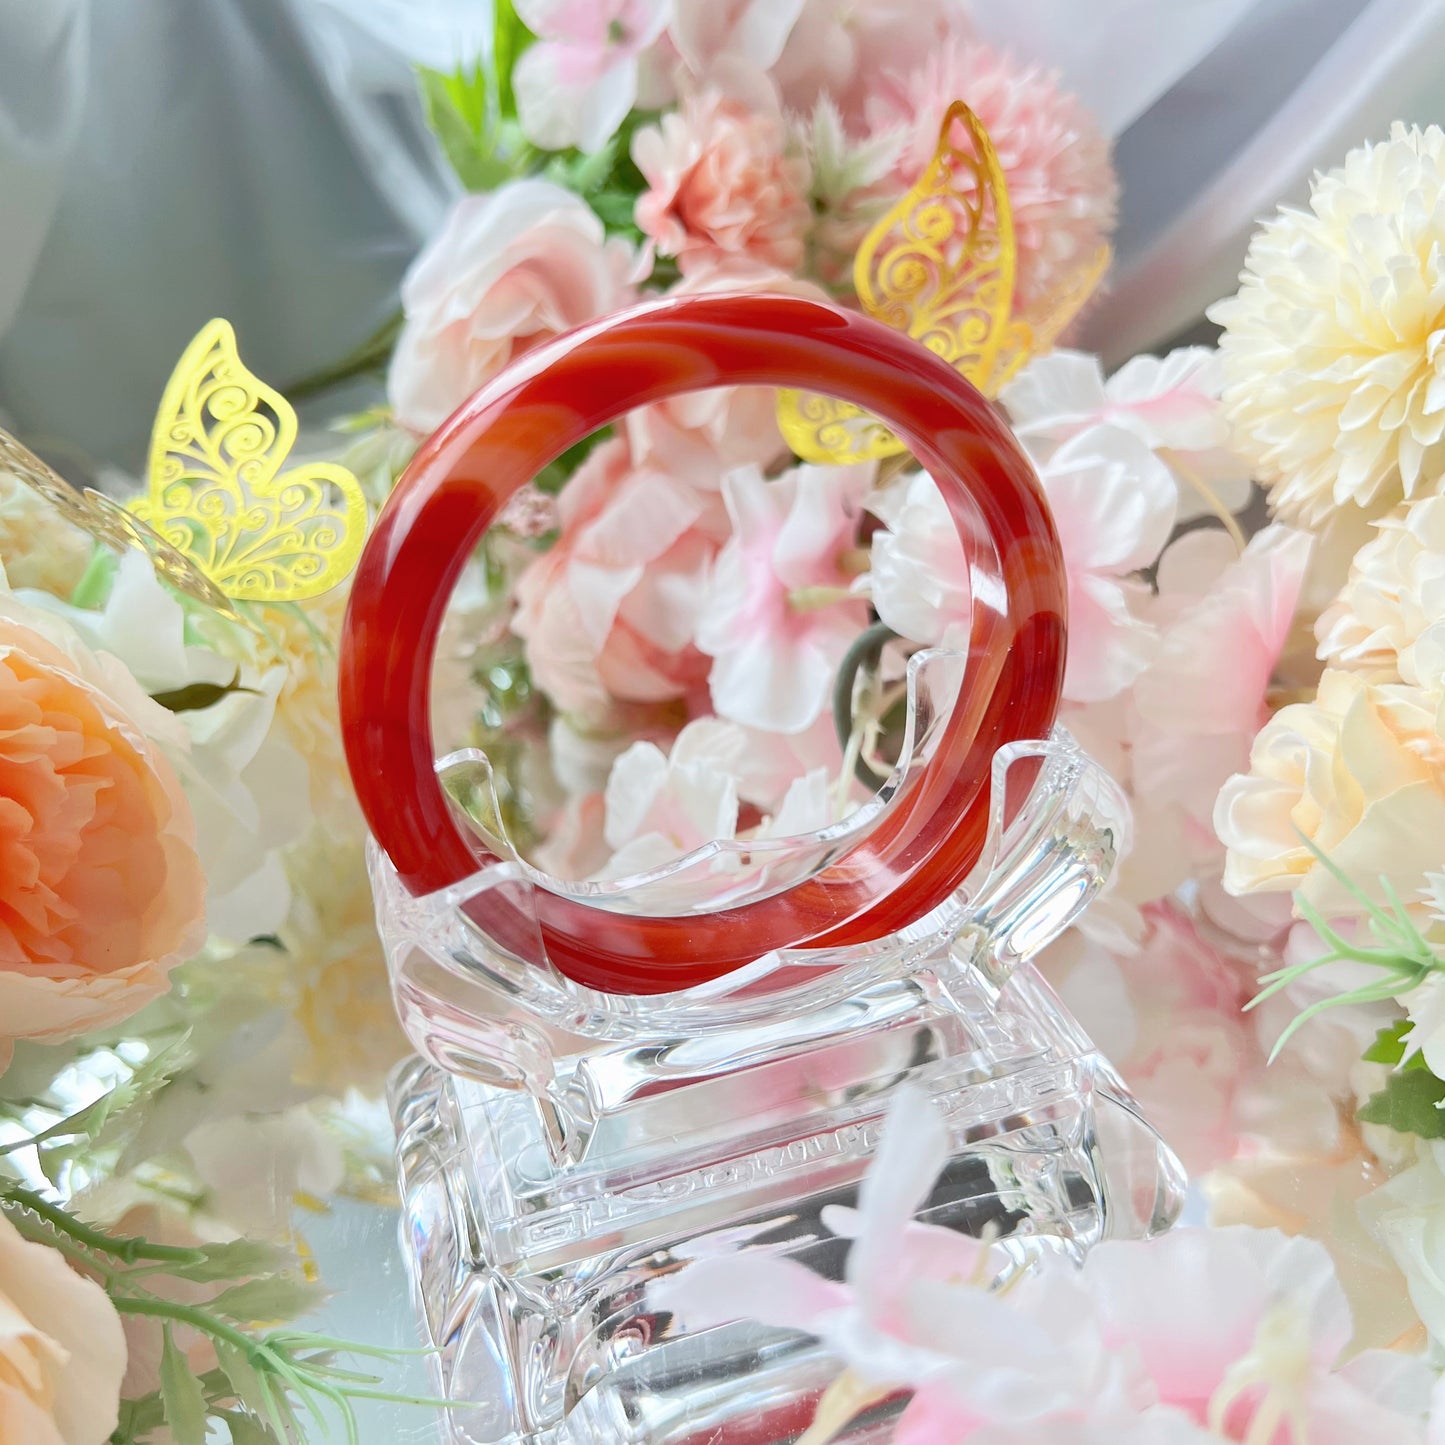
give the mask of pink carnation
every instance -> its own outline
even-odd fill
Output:
[[[825,94],[835,105],[850,132],[863,131],[868,101],[888,77],[907,73],[919,65],[952,35],[967,34],[973,29],[957,0],[853,0],[844,7],[835,0],[805,0],[772,75],[789,111],[808,112]]]
[[[687,98],[680,110],[663,116],[660,125],[637,132],[631,151],[650,188],[636,201],[636,223],[664,255],[675,256],[685,275],[728,258],[741,258],[790,271],[802,264],[805,232],[809,219],[807,162],[789,151],[782,114],[710,89]]]
[[[1054,75],[1034,66],[1020,66],[984,44],[952,42],[939,48],[918,68],[885,80],[868,106],[869,121],[874,132],[901,126],[908,136],[894,175],[900,188],[914,184],[935,151],[941,121],[950,103],[963,99],[979,117],[995,145],[1008,183],[1018,250],[1017,289],[1023,310],[1036,309],[1106,242],[1114,227],[1118,187],[1104,134],[1076,97],[1060,88]]]
[[[632,411],[626,419],[627,434],[636,460],[696,486],[716,490],[726,472],[740,466],[755,465],[768,469],[788,452],[776,422],[776,393],[768,387],[714,387],[704,390],[689,392]],[[822,289],[788,273],[741,258],[728,258],[719,264],[698,267],[674,285],[667,294],[674,297],[715,294],[784,294],[824,300]]]

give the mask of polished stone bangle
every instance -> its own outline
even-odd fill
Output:
[[[941,359],[900,332],[818,300],[763,295],[664,299],[591,324],[530,351],[476,393],[419,449],[376,522],[355,578],[340,651],[340,700],[345,743],[356,790],[372,833],[408,889],[419,895],[443,889],[497,861],[459,827],[436,776],[429,716],[430,673],[446,601],[467,560],[506,501],[564,451],[634,408],[716,385],[800,387],[855,403],[893,428],[936,481],[960,533],[970,571],[971,625],[961,692],[909,784],[812,874],[778,892],[711,912],[670,915],[612,911],[538,887],[510,919],[505,889],[478,897],[479,923],[518,956],[554,966],[573,981],[611,993],[666,993],[715,979],[783,947],[835,948],[886,936],[934,909],[956,890],[979,859],[990,821],[990,764],[1001,746],[1048,735],[1057,711],[1064,665],[1066,581],[1057,536],[1031,464],[988,402]]]

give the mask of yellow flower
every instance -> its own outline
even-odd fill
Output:
[[[1388,141],[1350,151],[1341,167],[1317,178],[1307,211],[1284,209],[1255,234],[1237,295],[1211,307],[1209,317],[1225,328],[1220,344],[1226,382],[1221,400],[1243,454],[1255,464],[1277,513],[1287,521],[1315,527],[1337,508],[1354,505],[1375,516],[1434,485],[1445,464],[1445,134],[1436,126],[1423,131],[1396,123]]]
[[[1228,849],[1223,884],[1231,894],[1294,890],[1327,917],[1361,916],[1364,907],[1321,863],[1311,844],[1377,903],[1388,903],[1385,882],[1407,901],[1418,896],[1425,871],[1437,866],[1445,833],[1445,732],[1440,695],[1414,686],[1372,684],[1350,671],[1326,670],[1315,701],[1283,707],[1258,734],[1251,749],[1250,772],[1233,776],[1221,791],[1214,814],[1215,830]]]
[[[53,506],[11,475],[0,473],[0,564],[13,588],[36,588],[68,599],[84,572],[93,550],[90,538],[62,518]]]
[[[280,936],[289,957],[280,999],[292,1012],[310,1044],[294,1070],[297,1083],[338,1097],[353,1087],[373,1096],[381,1092],[386,1070],[408,1050],[392,1006],[385,960],[377,933],[365,857],[365,831],[343,751],[336,691],[337,651],[348,591],[342,587],[304,604],[265,609],[258,660],[268,667],[283,664],[287,673],[276,704],[276,723],[307,764],[314,823],[285,853],[284,862],[293,900]]]
[[[1244,1225],[1318,1239],[1330,1252],[1349,1302],[1354,1329],[1352,1349],[1419,1348],[1423,1343],[1423,1330],[1406,1288],[1406,1281],[1377,1232],[1359,1217],[1386,1179],[1386,1172],[1363,1146],[1351,1121],[1343,1121],[1338,1146],[1333,1152],[1298,1156],[1268,1152],[1237,1158],[1203,1182],[1210,1205],[1210,1224],[1217,1227]]]
[[[337,834],[320,822],[288,853],[287,866],[293,889],[293,908],[281,938],[292,960],[288,986],[292,1011],[311,1045],[296,1069],[297,1081],[338,1097],[352,1087],[372,1096],[380,1094],[387,1069],[409,1050],[393,1008],[385,959],[377,932],[365,859],[364,835],[359,831]]]
[[[359,826],[359,814],[342,746],[337,697],[337,650],[349,589],[343,586],[306,603],[267,607],[261,615],[262,638],[257,642],[257,664],[266,670],[279,664],[287,671],[276,702],[276,723],[308,766],[311,806],[317,816],[348,827]]]

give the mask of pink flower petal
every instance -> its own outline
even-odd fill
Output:
[[[793,1260],[749,1252],[698,1260],[652,1283],[648,1291],[649,1302],[655,1307],[679,1315],[690,1329],[706,1328],[736,1320],[754,1319],[764,1324],[814,1333],[822,1317],[851,1304],[851,1292],[841,1285],[826,1280]]]

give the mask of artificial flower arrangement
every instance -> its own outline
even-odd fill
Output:
[[[1437,1222],[1445,1205],[1445,534],[1445,137],[1400,126],[1317,180],[1308,210],[1282,212],[1256,236],[1239,292],[1213,309],[1222,341],[1104,370],[1097,357],[1049,345],[1102,274],[1117,196],[1104,138],[1053,77],[977,42],[949,1],[856,4],[500,3],[487,65],[421,79],[434,127],[467,192],[406,277],[384,412],[353,418],[337,451],[378,506],[416,444],[487,380],[537,343],[652,295],[784,291],[862,307],[925,339],[992,394],[1036,465],[1068,567],[1070,630],[1062,723],[1128,790],[1136,841],[1110,892],[1040,963],[1190,1167],[1212,1227],[1095,1249],[1082,1266],[1046,1253],[1020,1278],[983,1242],[905,1224],[943,1158],[928,1106],[901,1097],[856,1213],[827,1221],[854,1242],[846,1282],[679,1271],[658,1306],[716,1321],[756,1311],[832,1341],[844,1369],[804,1438],[817,1445],[882,1396],[913,1390],[893,1437],[904,1442],[1433,1441],[1428,1402],[1445,1323]],[[333,658],[346,592],[222,567],[165,467],[185,388],[163,399],[148,489],[121,526],[8,441],[0,455],[0,1316],[0,1445],[200,1440],[218,1422],[236,1445],[304,1439],[306,1412],[385,1390],[331,1341],[282,1323],[317,1298],[292,1201],[375,1188],[383,1174],[357,1121],[402,1052],[370,911],[362,824],[340,755]],[[498,815],[482,820],[539,866],[563,878],[626,878],[718,838],[803,833],[841,818],[888,772],[907,655],[966,632],[971,603],[961,547],[931,478],[852,417],[812,426],[807,401],[732,388],[647,407],[557,462],[494,526],[452,603],[434,683],[437,750],[481,746],[493,764]],[[878,240],[942,198],[963,218],[934,261],[929,295],[888,283]],[[285,409],[212,331],[176,375],[244,382],[272,479],[286,460]],[[932,323],[961,294],[987,319],[982,346]],[[359,547],[359,491],[334,473],[340,536]]]

